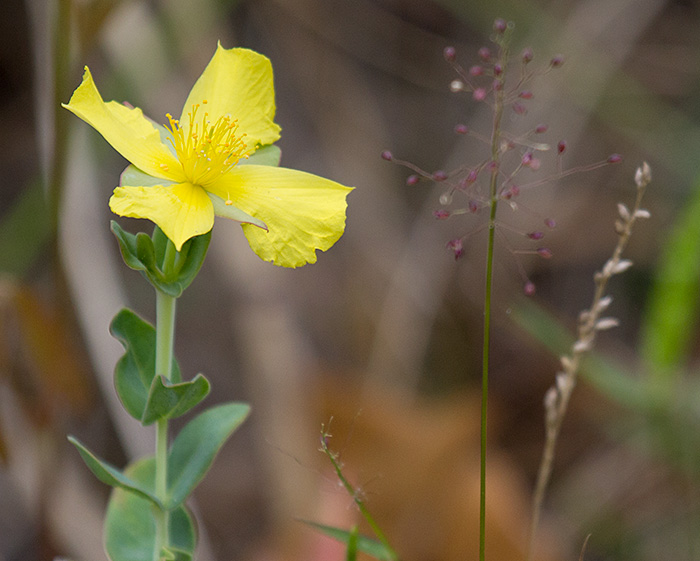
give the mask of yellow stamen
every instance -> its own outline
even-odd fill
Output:
[[[172,134],[171,142],[188,180],[195,185],[205,186],[212,181],[235,166],[240,159],[248,156],[247,146],[243,140],[245,133],[238,134],[238,121],[227,116],[220,117],[215,123],[211,123],[208,112],[204,112],[202,117],[198,122],[197,115],[200,104],[195,104],[189,114],[189,126],[183,128],[178,120],[167,114],[169,125],[165,125]],[[205,99],[202,104],[208,104]]]

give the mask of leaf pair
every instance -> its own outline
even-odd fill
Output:
[[[148,425],[160,419],[170,419],[184,414],[202,401],[210,391],[210,385],[207,379],[200,374],[190,381],[182,382],[181,372],[175,360],[171,375],[172,383],[163,376],[155,374],[155,356],[156,332],[154,327],[130,310],[124,308],[114,318],[110,326],[111,334],[122,343],[126,351],[115,367],[115,386],[123,406],[131,416]]]
[[[149,236],[141,231],[135,235],[124,231],[117,222],[111,221],[111,229],[118,241],[123,259],[127,266],[142,273],[147,280],[159,291],[171,297],[179,297],[195,278],[201,267],[207,252],[211,237],[211,231],[205,234],[191,238],[183,245],[172,267],[165,263],[167,245],[172,244],[159,227],[155,227],[153,235]]]
[[[111,486],[122,489],[149,501],[156,507],[162,510],[170,510],[178,508],[199,483],[209,469],[221,447],[246,418],[251,408],[246,403],[231,402],[208,409],[189,422],[172,443],[167,458],[167,496],[163,502],[156,496],[152,485],[145,485],[137,479],[127,476],[128,470],[123,472],[96,456],[77,439],[70,436],[69,441],[75,445],[88,467],[99,480]]]

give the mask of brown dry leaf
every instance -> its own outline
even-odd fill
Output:
[[[84,415],[92,404],[92,388],[89,365],[70,323],[59,311],[55,303],[42,299],[32,287],[21,285],[15,291],[13,301],[17,323],[21,356],[20,369],[34,377],[35,390],[39,401],[50,408],[49,415],[66,406],[73,414]]]
[[[367,505],[395,548],[405,561],[436,559],[444,561],[461,561],[468,552],[478,552],[479,508],[479,398],[475,395],[457,395],[436,399],[405,400],[384,388],[361,393],[351,386],[331,383],[324,388],[326,422],[332,416],[329,431],[333,436],[330,442],[331,448],[340,454],[348,477],[359,484],[367,500]],[[488,455],[487,478],[487,550],[493,559],[525,559],[531,494],[517,467],[507,455],[491,450]],[[543,530],[537,561],[549,561],[558,558],[556,546]],[[355,517],[354,510],[346,508],[347,517]],[[347,508],[349,496],[342,497]]]

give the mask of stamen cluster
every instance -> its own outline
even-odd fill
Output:
[[[167,114],[169,125],[165,125],[173,135],[170,141],[182,166],[185,175],[191,183],[198,185],[205,186],[213,181],[236,165],[240,159],[249,157],[247,146],[244,141],[245,133],[238,134],[238,121],[227,115],[218,118],[215,123],[211,123],[208,112],[204,112],[200,120],[196,118],[201,104],[195,104],[188,113],[189,125],[182,127],[180,121]],[[204,100],[201,105],[206,105],[208,101]]]

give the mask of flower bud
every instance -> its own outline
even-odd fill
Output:
[[[443,220],[449,218],[451,214],[449,210],[444,209],[440,209],[433,212],[434,217],[439,220]]]
[[[446,247],[454,252],[455,260],[459,259],[463,254],[463,245],[461,239],[457,238],[449,241],[446,245]]]
[[[550,218],[546,218],[548,219],[545,219],[544,223],[549,229],[553,229],[556,227],[556,223],[554,219]]]
[[[534,57],[534,55],[533,51],[529,46],[522,51],[521,56],[522,61],[526,64],[532,61]]]
[[[544,233],[540,231],[535,231],[527,234],[526,233],[527,237],[533,240],[539,240],[543,238],[544,237]]]
[[[535,284],[530,281],[527,281],[523,287],[523,291],[526,296],[532,296],[535,294],[536,290]]]
[[[478,52],[478,56],[485,62],[487,62],[491,59],[491,54],[490,50],[486,47],[481,47]]]
[[[503,33],[507,30],[507,25],[506,21],[500,18],[499,18],[494,21],[493,29],[498,33]]]
[[[487,94],[486,90],[483,88],[476,88],[473,93],[473,99],[477,101],[483,101],[485,98]]]
[[[551,258],[553,254],[552,253],[550,249],[542,247],[543,248],[538,248],[536,251],[538,255],[546,259],[547,259]]]
[[[619,154],[613,154],[608,157],[607,162],[610,163],[618,163],[622,161],[622,156]]]
[[[557,146],[557,150],[558,154],[561,154],[566,150],[567,144],[565,140],[562,140],[558,142]]]
[[[636,185],[640,188],[645,186],[650,183],[652,178],[651,173],[651,169],[648,163],[644,162],[642,167],[636,169],[635,177],[635,181]]]
[[[537,125],[535,129],[535,133],[540,134],[545,133],[548,129],[548,125],[544,124],[539,124],[541,125]]]
[[[448,177],[448,175],[442,170],[438,170],[433,173],[432,177],[434,181],[439,181],[437,182],[445,181]]]
[[[559,67],[563,64],[564,60],[563,56],[561,55],[555,55],[550,61],[550,67],[555,68]]]
[[[393,157],[392,153],[390,151],[386,150],[381,153],[382,160],[383,159],[387,161],[392,161]]]
[[[533,95],[532,91],[526,90],[522,90],[517,96],[523,99],[530,99],[534,96]]]
[[[453,62],[456,58],[456,51],[454,47],[450,46],[449,46],[444,49],[443,54],[445,60],[449,62]]]
[[[461,134],[463,135],[468,134],[469,130],[467,126],[463,124],[457,124],[454,128],[454,132],[457,134]]]
[[[473,65],[475,66],[471,66],[469,70],[469,74],[472,76],[481,76],[483,73],[483,67],[479,65]]]
[[[406,183],[408,186],[412,186],[417,184],[419,180],[419,176],[412,174],[406,179]]]

